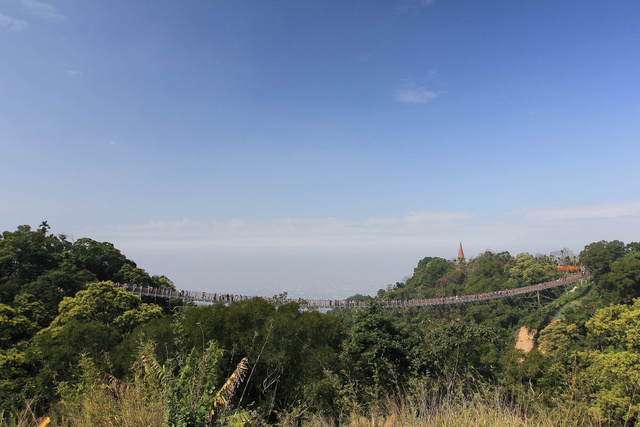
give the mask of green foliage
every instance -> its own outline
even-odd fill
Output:
[[[593,393],[593,402],[592,407],[600,419],[608,421],[637,421],[640,413],[640,299],[631,306],[625,305],[615,305],[599,310],[587,324],[588,336],[593,344],[590,349],[581,354],[588,365],[586,371],[592,381]]]
[[[25,294],[30,295],[43,304],[43,310],[37,313],[42,318],[37,321],[40,327],[46,327],[57,314],[59,304],[65,296],[72,297],[76,292],[85,288],[86,283],[95,281],[95,275],[86,270],[77,271],[73,271],[64,266],[58,269],[49,271],[41,275],[34,281],[24,285],[21,289],[21,294]]]
[[[378,305],[374,305],[368,309],[356,311],[352,319],[353,323],[348,330],[340,357],[341,361],[343,381],[346,385],[348,382],[353,389],[352,393],[359,404],[363,405],[396,390],[406,382],[413,366],[412,349],[416,348],[419,342],[419,336],[407,325],[400,324],[391,317],[390,313]]]
[[[611,264],[609,272],[601,274],[598,278],[597,284],[599,289],[607,294],[607,299],[615,303],[619,302],[628,303],[634,298],[640,296],[640,252],[632,252],[618,258]]]
[[[580,329],[576,324],[568,322],[564,320],[558,320],[550,324],[540,332],[539,341],[540,349],[545,352],[554,352],[562,354],[570,353],[574,353],[582,347],[582,337]]]
[[[407,279],[406,283],[398,283],[394,286],[389,286],[386,292],[378,292],[378,298],[382,300],[421,298],[427,298],[443,296],[447,291],[455,293],[456,285],[460,285],[464,279],[464,273],[456,271],[452,263],[444,259],[436,257],[426,257],[419,261],[412,276]]]
[[[34,336],[29,353],[30,360],[41,367],[34,381],[45,401],[49,401],[55,397],[55,383],[62,381],[74,381],[77,375],[77,365],[82,354],[88,356],[103,368],[108,365],[104,356],[135,326],[160,315],[161,311],[159,307],[141,303],[139,297],[129,294],[107,282],[88,284],[86,290],[78,292],[75,297],[65,297],[60,304],[59,314],[48,327],[41,330]]]
[[[21,407],[25,401],[33,392],[30,388],[29,382],[34,370],[33,364],[28,359],[24,346],[17,345],[7,349],[0,349],[0,412],[4,411],[8,411],[13,408]]]
[[[419,261],[417,268],[414,271],[414,275],[407,282],[407,284],[416,288],[424,288],[432,286],[436,280],[442,277],[453,268],[452,264],[448,261],[444,259],[436,257],[434,258],[428,257]]]
[[[218,370],[222,352],[213,342],[208,344],[203,354],[194,348],[186,359],[169,361],[168,365],[160,364],[153,356],[155,352],[150,344],[143,345],[132,368],[133,380],[127,383],[101,371],[89,357],[82,357],[80,361],[82,380],[73,385],[62,384],[60,388],[62,397],[55,410],[56,418],[74,425],[106,426],[115,425],[129,426],[150,425],[177,427],[194,427],[218,425],[246,425],[252,419],[248,412],[230,413],[226,411],[228,400],[242,380],[247,368],[245,358],[222,386],[218,387]]]
[[[109,351],[136,326],[158,316],[161,310],[157,307],[140,303],[139,299],[107,284],[92,284],[85,292],[86,284],[95,281],[97,277],[113,280],[125,265],[125,271],[132,272],[151,283],[172,287],[171,281],[164,276],[156,276],[153,280],[110,243],[84,239],[71,243],[66,236],[49,234],[49,224],[44,221],[36,231],[27,225],[20,226],[14,231],[5,231],[0,236],[0,410],[9,409],[8,405],[17,405],[21,400],[39,394],[41,402],[49,402],[55,394],[54,380],[70,380],[77,377],[77,365],[80,354],[85,353],[94,358],[103,368],[107,366],[104,354]]]
[[[63,326],[72,321],[80,322],[95,321],[115,326],[122,332],[128,332],[136,325],[161,315],[161,307],[142,303],[139,297],[125,291],[109,282],[87,284],[87,289],[79,292],[73,297],[65,297],[59,305],[59,315],[51,322],[51,327]]]
[[[36,325],[25,316],[18,311],[4,304],[0,304],[0,349],[7,348],[24,339],[30,338],[36,330]]]
[[[204,349],[205,343],[215,339],[226,351],[222,365],[230,368],[237,365],[242,354],[252,361],[251,372],[238,399],[240,403],[255,402],[258,412],[268,419],[294,405],[317,408],[330,403],[330,392],[324,378],[324,371],[334,369],[338,362],[338,356],[343,335],[343,326],[337,317],[313,311],[301,312],[297,302],[278,306],[263,299],[256,299],[233,303],[227,306],[220,303],[202,307],[185,307],[176,320],[175,328],[180,347]],[[158,341],[160,347],[171,347],[164,341]],[[145,330],[150,326],[143,326],[140,330]]]
[[[93,358],[97,359],[120,340],[121,336],[117,329],[110,325],[96,321],[71,321],[62,326],[49,327],[39,332],[33,341],[34,351],[44,362],[49,371],[55,372],[57,378],[62,377],[70,379],[80,355],[85,354]]]
[[[4,231],[0,237],[0,302],[10,303],[23,285],[36,280],[42,274],[57,267],[63,259],[63,255],[70,245],[65,236],[56,236],[47,234],[49,227],[44,221],[40,228],[34,231],[27,225],[19,226],[15,232]]]
[[[450,269],[440,278],[435,281],[435,291],[433,294],[434,297],[438,297],[464,294],[465,283],[468,277],[466,272],[462,269],[456,269]]]
[[[109,242],[98,242],[89,238],[81,238],[74,242],[70,253],[71,257],[70,262],[80,270],[87,270],[96,275],[97,279],[101,281],[116,280],[118,274],[124,265],[129,265],[136,268],[135,263],[127,258]]]
[[[202,354],[194,347],[191,352],[183,363],[178,376],[174,381],[168,380],[166,370],[160,367],[150,356],[146,356],[145,362],[145,370],[157,376],[161,374],[161,382],[170,384],[171,389],[167,390],[168,403],[167,408],[166,425],[180,427],[204,425],[207,419],[214,409],[215,385],[217,378],[215,370],[220,362],[222,352],[212,341]]]
[[[426,330],[424,340],[419,352],[422,365],[431,376],[442,376],[452,380],[471,372],[490,378],[495,374],[494,369],[498,357],[494,352],[494,346],[499,340],[499,332],[493,328],[472,322],[454,321],[433,321]]]
[[[144,270],[131,264],[124,264],[120,269],[115,276],[115,281],[122,283],[126,283],[135,284],[141,286],[152,286],[153,282],[151,278],[148,273]]]
[[[558,424],[587,419],[609,424],[636,423],[640,420],[640,370],[640,302],[632,303],[640,294],[640,243],[600,242],[589,244],[580,254],[580,261],[594,273],[594,284],[569,291],[561,287],[542,292],[539,300],[519,297],[433,308],[385,309],[375,303],[371,309],[326,314],[302,310],[283,293],[269,301],[262,299],[207,306],[186,306],[163,318],[160,310],[108,282],[92,283],[98,279],[174,288],[166,276],[151,276],[109,243],[85,239],[70,243],[64,235],[51,235],[45,222],[36,231],[27,226],[0,235],[0,412],[37,395],[45,405],[62,396],[60,413],[78,420],[77,425],[120,424],[126,419],[141,425],[199,425],[247,423],[250,412],[230,413],[229,405],[252,410],[263,422],[296,424],[317,414],[331,415],[341,422],[370,408],[376,418],[398,423],[382,416],[378,404],[395,393],[421,385],[456,400],[487,380],[506,388],[518,405],[537,411],[548,405],[568,410],[567,419],[556,418]],[[430,257],[421,259],[410,278],[378,293],[378,299],[425,298],[489,292],[533,284],[557,278],[556,264],[567,265],[576,262],[567,249],[546,256],[487,252],[461,263]],[[521,324],[539,330],[538,348],[526,353],[512,349],[514,333]],[[154,342],[138,354],[139,343]],[[367,296],[357,295],[349,299],[368,300]]]
[[[86,283],[95,281],[96,279],[113,281],[123,279],[136,284],[153,285],[170,288],[174,285],[164,276],[151,277],[143,270],[139,268],[109,242],[99,242],[86,238],[80,239],[73,243],[69,242],[66,236],[48,234],[49,226],[45,220],[35,232],[29,225],[19,226],[15,232],[4,231],[0,236],[0,303],[13,306],[17,303],[16,297],[20,294],[30,294],[45,305],[38,310],[31,310],[27,316],[38,328],[46,327],[57,314],[58,305],[64,297],[71,297],[84,288]],[[29,297],[30,305],[35,302]]]
[[[610,272],[613,264],[616,260],[624,255],[627,251],[623,242],[616,240],[610,242],[604,241],[596,242],[587,245],[579,255],[580,263],[590,270],[596,281],[603,275]]]
[[[371,297],[366,295],[363,295],[358,293],[347,298],[347,300],[352,301],[370,301],[371,299]]]
[[[638,250],[640,243],[630,243],[626,245],[620,241],[616,240],[611,242],[603,241],[588,244],[580,254],[580,262],[592,272],[594,282],[601,295],[607,302],[615,304],[620,303],[628,303],[634,298],[640,296],[640,254]]]
[[[161,317],[152,319],[135,327],[132,332],[128,335],[116,346],[109,351],[109,358],[112,365],[112,374],[117,377],[122,378],[127,376],[130,368],[136,359],[139,347],[141,343],[148,342],[154,343],[155,352],[154,357],[159,363],[163,364],[171,358],[180,353],[179,345],[176,341],[176,337],[174,327],[174,317],[171,315],[165,315]]]
[[[545,282],[555,278],[558,276],[555,266],[545,259],[537,258],[528,253],[519,253],[514,260],[514,265],[509,268],[508,273],[509,277],[517,283],[517,286],[526,286]]]
[[[157,288],[164,289],[168,289],[175,290],[175,287],[173,282],[168,278],[164,275],[154,275],[151,277],[152,285],[152,286]]]
[[[486,251],[472,261],[472,271],[469,276],[467,293],[491,292],[511,287],[506,284],[509,278],[508,271],[514,260],[508,252],[495,253]]]
[[[562,398],[566,401],[584,403],[591,413],[600,423],[624,424],[632,424],[638,421],[640,412],[640,399],[638,395],[640,379],[640,310],[640,299],[632,305],[610,305],[598,310],[583,323],[583,315],[574,316],[554,321],[540,332],[539,347],[544,353],[544,361],[541,365],[540,374],[529,380],[533,384],[541,388],[552,403]],[[577,311],[590,311],[590,304],[574,306]],[[504,372],[512,372],[516,365],[512,362]]]

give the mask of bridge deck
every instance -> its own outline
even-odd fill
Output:
[[[513,289],[476,294],[425,299],[397,300],[382,301],[381,304],[385,307],[414,307],[458,304],[496,299],[536,292],[573,283],[590,277],[590,273],[582,273],[551,281]],[[123,285],[125,290],[137,295],[164,298],[178,299],[186,301],[209,303],[221,302],[228,303],[255,298],[244,295],[226,294],[219,293],[170,290],[150,287],[144,287],[133,285]],[[311,299],[307,300],[297,299],[291,299],[287,302],[299,302],[303,308],[318,308],[322,309],[343,308],[368,308],[370,304],[364,301],[330,300]]]

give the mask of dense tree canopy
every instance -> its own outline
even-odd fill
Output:
[[[372,297],[357,295],[350,299],[369,300],[373,308],[324,313],[306,310],[283,294],[270,300],[261,298],[202,306],[172,304],[165,314],[159,306],[145,303],[113,283],[124,282],[173,288],[173,283],[164,275],[149,275],[110,243],[84,238],[71,243],[65,235],[53,235],[45,221],[36,229],[24,225],[0,235],[0,411],[18,407],[27,399],[37,398],[38,411],[59,411],[56,401],[92,391],[106,399],[117,399],[116,383],[161,389],[167,406],[165,419],[176,425],[207,425],[214,390],[226,390],[225,377],[235,389],[222,399],[242,409],[235,413],[268,423],[298,422],[314,412],[342,421],[345,414],[371,410],[387,396],[422,388],[456,396],[486,382],[507,391],[517,404],[554,406],[563,403],[582,409],[598,424],[631,424],[640,420],[640,370],[640,243],[598,241],[585,247],[578,260],[566,249],[547,255],[496,253],[489,251],[461,261],[427,256],[419,261],[411,276]],[[593,281],[570,289],[556,288],[534,298],[519,297],[434,308],[386,309],[375,301],[462,295],[510,289],[555,279],[563,274],[557,267],[579,262],[593,272]],[[525,325],[535,348],[529,351],[515,349],[516,337]],[[242,366],[247,378],[233,377]],[[110,378],[105,386],[95,386],[101,378]],[[74,390],[73,394],[61,395],[61,390]]]
[[[601,276],[610,272],[613,264],[616,260],[624,255],[627,251],[624,243],[617,240],[615,240],[610,242],[606,241],[595,242],[588,245],[579,254],[581,264],[587,267],[597,280]]]

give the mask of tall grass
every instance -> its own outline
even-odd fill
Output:
[[[253,414],[224,409],[246,370],[246,361],[241,362],[236,371],[220,389],[206,391],[203,369],[216,364],[206,363],[191,370],[186,369],[188,362],[180,372],[181,382],[176,383],[177,378],[163,367],[147,360],[142,368],[147,368],[144,375],[141,370],[129,384],[98,372],[89,361],[83,362],[84,379],[74,387],[61,387],[62,399],[51,415],[51,426],[75,427],[86,426],[117,426],[130,427],[145,426],[266,425],[265,421]],[[303,426],[318,427],[333,427],[342,426],[355,427],[432,426],[436,427],[481,426],[511,427],[602,426],[602,422],[590,414],[586,403],[570,399],[563,401],[559,396],[550,409],[532,390],[521,395],[510,394],[503,388],[472,380],[454,383],[443,381],[414,382],[408,391],[379,399],[366,406],[346,403],[343,407],[345,412],[335,418],[294,408],[289,414],[281,414],[279,425],[283,427]],[[24,410],[7,415],[0,413],[0,427],[44,426],[27,403]],[[198,415],[195,419],[174,416],[187,414]],[[215,411],[216,417],[201,415]],[[176,400],[176,390],[184,397]]]
[[[422,388],[402,396],[388,397],[380,401],[366,414],[347,414],[341,419],[335,419],[315,414],[305,422],[286,424],[290,425],[304,425],[312,427],[332,427],[341,426],[356,427],[429,426],[438,427],[479,426],[514,427],[601,426],[600,422],[588,415],[586,408],[575,404],[561,405],[552,409],[539,407],[533,411],[515,404],[498,388],[486,387],[470,394],[462,395],[461,393],[447,394]]]
[[[498,388],[487,387],[464,396],[459,393],[443,393],[422,388],[402,396],[384,398],[371,408],[368,414],[350,413],[336,419],[316,414],[308,416],[305,420],[288,419],[279,424],[283,427],[298,426],[321,427],[394,427],[398,426],[417,427],[429,426],[438,427],[483,426],[510,427],[603,426],[595,419],[590,417],[585,407],[579,404],[562,404],[551,409],[538,408],[533,410],[516,405]],[[148,399],[138,393],[135,388],[123,388],[119,399],[114,399],[106,389],[90,391],[95,392],[93,399],[83,399],[82,406],[67,407],[64,416],[55,420],[48,426],[166,426],[161,408],[149,404]],[[0,426],[37,426],[40,421],[26,408],[11,422],[0,414]],[[228,418],[227,422],[220,420],[214,425],[244,425],[236,419]],[[262,423],[255,419],[246,425],[257,425]]]
[[[0,427],[32,427],[30,426],[44,427],[50,425],[50,419],[48,416],[42,417],[38,417],[32,409],[32,402],[25,402],[24,408],[20,411],[16,411],[10,412],[0,411]]]
[[[83,375],[82,382],[74,387],[69,387],[63,384],[60,388],[62,399],[54,409],[53,417],[55,425],[69,427],[94,426],[98,427],[117,426],[127,427],[144,426],[162,426],[165,418],[166,406],[162,387],[158,384],[154,384],[155,378],[148,376],[142,379],[137,379],[133,385],[121,382],[112,377],[105,376],[97,371],[92,363],[83,358]]]
[[[247,358],[243,359],[232,374],[220,388],[216,387],[217,370],[221,352],[212,341],[202,355],[194,349],[186,358],[171,365],[160,365],[155,359],[151,345],[144,346],[136,363],[132,368],[133,375],[130,382],[124,382],[104,372],[100,372],[89,358],[82,356],[80,365],[81,379],[73,385],[59,384],[60,400],[51,409],[50,418],[37,419],[28,403],[24,411],[5,416],[0,412],[0,427],[52,426],[75,427],[131,427],[146,426],[203,427],[217,425],[249,425],[251,414],[245,411],[234,411],[229,404],[239,384],[243,381],[247,368]],[[42,424],[43,420],[50,420],[46,424]]]

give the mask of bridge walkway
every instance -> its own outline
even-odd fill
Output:
[[[404,307],[416,307],[460,304],[504,298],[519,295],[538,292],[544,290],[578,282],[582,283],[586,279],[590,277],[590,273],[586,272],[550,281],[523,287],[491,292],[457,296],[451,296],[438,298],[378,301],[385,308]],[[210,303],[222,302],[227,303],[243,301],[256,297],[243,295],[177,290],[172,290],[126,284],[121,286],[128,292],[142,296],[176,299],[193,302]],[[318,299],[290,299],[286,302],[299,302],[303,308],[331,309],[336,308],[344,309],[359,308],[367,308],[371,305],[365,301],[334,300]],[[265,297],[260,298],[271,299]]]

